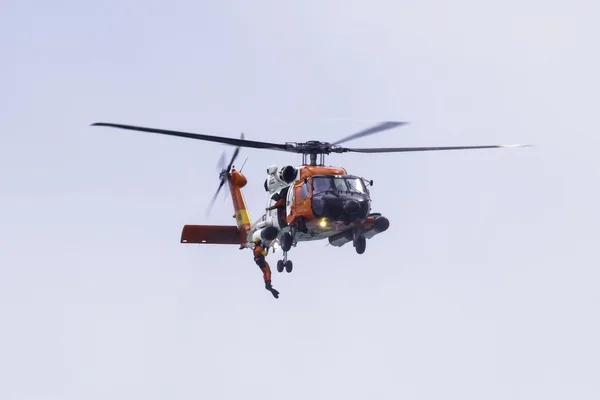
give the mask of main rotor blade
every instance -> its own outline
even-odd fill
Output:
[[[288,150],[288,147],[284,144],[280,144],[239,139],[217,136],[192,133],[179,131],[167,130],[119,124],[98,122],[91,125],[92,126],[101,126],[118,128],[123,129],[141,131],[168,135],[221,143],[244,147],[275,150],[291,151],[294,152],[294,150]]]
[[[439,147],[426,147],[394,148],[342,148],[340,152],[374,153],[404,152],[428,151],[451,150],[485,149],[498,148],[528,147],[532,145],[518,144],[516,145],[494,145],[472,146],[461,146]]]
[[[404,122],[386,121],[388,122],[383,122],[369,128],[353,134],[339,140],[331,144],[333,145],[337,145],[345,142],[376,133],[387,130],[395,128],[399,126],[408,124],[408,122]]]

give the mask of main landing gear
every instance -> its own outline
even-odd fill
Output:
[[[278,260],[277,263],[277,270],[280,274],[285,268],[286,272],[291,273],[293,269],[293,265],[292,261],[287,259],[287,255],[286,253],[283,260]]]
[[[364,235],[357,229],[355,229],[354,232],[353,244],[357,253],[359,254],[363,254],[365,252],[366,248],[366,239]]]
[[[283,260],[278,260],[277,265],[277,270],[280,274],[285,269],[287,273],[291,273],[293,269],[293,265],[292,261],[287,259],[287,254],[293,245],[293,241],[295,234],[295,230],[292,226],[291,233],[287,232],[282,235],[281,240],[281,246],[283,253]]]

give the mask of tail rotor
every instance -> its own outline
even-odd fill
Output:
[[[207,218],[221,190],[225,184],[228,180],[234,162],[238,156],[240,151],[241,146],[237,146],[235,150],[229,163],[225,166],[226,154],[225,150],[221,155],[217,163],[217,168],[220,172],[219,176],[220,182],[218,187],[205,213]],[[243,140],[243,132],[241,137]]]
[[[224,203],[229,197],[229,191],[225,191],[224,194],[223,199]],[[242,172],[245,165],[248,159],[248,157],[247,157],[239,170],[239,172]]]

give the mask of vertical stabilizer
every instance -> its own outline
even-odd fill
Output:
[[[247,184],[247,179],[243,174],[232,167],[228,180],[231,195],[235,214],[233,216],[236,220],[236,224],[240,234],[240,244],[243,244],[247,242],[247,236],[252,223],[250,217],[244,197],[241,189]]]

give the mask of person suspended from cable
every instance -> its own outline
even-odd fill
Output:
[[[275,298],[279,298],[279,292],[272,287],[271,278],[271,272],[269,264],[266,260],[266,256],[268,253],[268,248],[264,247],[262,242],[260,238],[256,238],[254,242],[255,245],[253,250],[254,260],[260,268],[263,273],[263,276],[266,290],[270,291]]]

